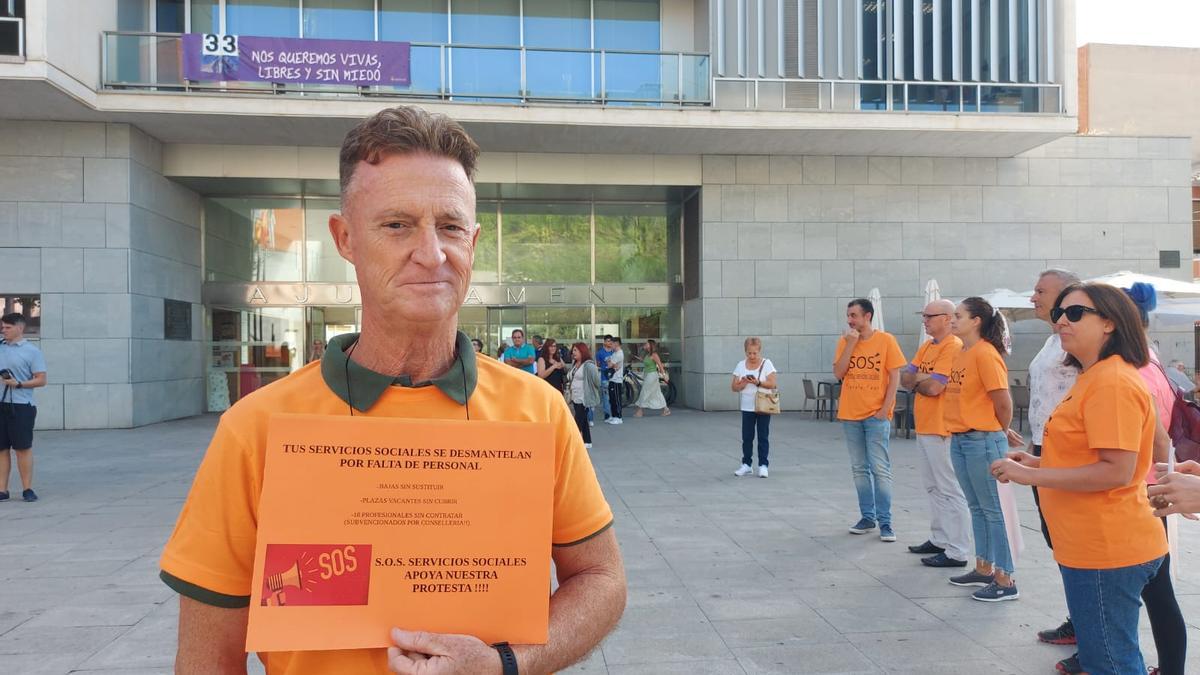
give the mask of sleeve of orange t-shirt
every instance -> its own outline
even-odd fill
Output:
[[[846,347],[846,341],[844,337],[839,338],[836,348],[834,358],[832,363],[836,365]]]
[[[162,554],[160,566],[168,575],[211,592],[226,596],[245,597],[247,602],[250,594],[257,529],[257,505],[261,487],[261,469],[247,446],[231,429],[227,419],[222,418],[197,473],[174,530]]]
[[[1095,449],[1116,449],[1134,452],[1140,452],[1144,422],[1151,413],[1148,393],[1126,381],[1122,380],[1114,382],[1107,382],[1100,386],[1091,386],[1081,404],[1084,411],[1084,429],[1087,437],[1088,447]]]
[[[1003,359],[995,349],[976,349],[976,367],[980,378],[984,386],[985,390],[989,392],[1009,389],[1007,368]]]
[[[886,366],[885,370],[890,371],[904,367],[907,361],[895,337],[889,334],[890,342],[886,359]]]
[[[550,417],[555,429],[556,445],[554,500],[554,512],[552,528],[552,541],[555,546],[562,546],[580,543],[605,530],[613,521],[612,511],[601,490],[594,469],[580,435],[562,397],[555,396],[551,406]]]

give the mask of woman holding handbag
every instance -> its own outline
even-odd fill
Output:
[[[769,436],[771,415],[778,413],[777,384],[777,371],[772,362],[761,355],[762,345],[759,337],[747,337],[744,343],[745,359],[739,362],[733,371],[731,389],[740,394],[740,407],[742,418],[742,464],[734,473],[735,477],[752,473],[752,453],[756,432],[758,439],[758,453],[759,477],[766,478],[768,474],[769,458]]]
[[[635,405],[637,409],[634,417],[643,417],[643,409],[661,409],[664,417],[670,415],[671,413],[659,384],[660,379],[665,382],[668,378],[661,358],[658,353],[656,340],[650,339],[645,342],[643,361],[643,380],[641,390]]]

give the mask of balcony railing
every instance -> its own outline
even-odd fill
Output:
[[[278,85],[262,82],[202,82],[183,79],[181,33],[105,31],[102,42],[103,88],[163,91],[209,91],[332,97],[343,96],[415,97],[459,101],[483,101],[513,103],[567,103],[661,107],[672,106],[707,106],[711,101],[710,55],[704,53],[514,47],[411,42],[411,83],[410,87],[294,84]]]
[[[14,57],[18,59],[24,59],[24,19],[17,17],[0,17],[0,57]]]
[[[761,110],[775,109],[843,112],[864,111],[1027,114],[1032,113],[1063,115],[1062,86],[1057,84],[930,81],[826,79],[808,78],[742,78],[716,77],[712,106],[728,109],[743,108]]]

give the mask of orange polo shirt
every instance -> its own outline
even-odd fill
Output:
[[[928,374],[948,386],[953,364],[962,348],[962,341],[957,336],[949,335],[938,343],[931,339],[922,344],[909,367],[910,371]],[[930,396],[916,392],[914,404],[916,434],[945,436],[949,434],[944,421],[944,410],[945,388],[939,396]]]
[[[853,349],[847,372],[842,381],[838,410],[838,419],[852,421],[863,420],[876,414],[883,407],[891,371],[903,367],[907,362],[894,336],[878,329],[867,339],[859,339]],[[846,347],[846,341],[843,336],[838,342],[834,363],[840,359]],[[888,419],[892,416],[895,401],[887,411]]]
[[[205,603],[234,608],[248,605],[255,549],[258,502],[262,487],[269,415],[278,412],[347,415],[347,403],[326,385],[319,363],[313,363],[247,396],[223,414],[161,560],[164,581],[179,592]],[[555,461],[553,497],[552,543],[557,546],[574,544],[602,532],[612,523],[612,512],[603,495],[579,433],[562,397],[535,377],[491,359],[473,359],[478,381],[468,400],[471,420],[551,422],[555,429]],[[291,675],[329,673],[388,673],[385,648],[364,650],[276,652],[258,654],[270,675]],[[434,386],[414,387],[387,386],[367,412],[355,415],[420,419],[464,419],[465,408]]]
[[[953,363],[949,382],[944,393],[944,418],[947,430],[953,434],[971,431],[1000,431],[1004,428],[996,417],[993,402],[988,393],[1008,389],[1007,368],[1003,358],[992,344],[982,339],[970,348],[961,350]]]
[[[1096,492],[1079,492],[1039,487],[1040,504],[1053,540],[1055,560],[1064,566],[1083,569],[1114,569],[1148,562],[1166,554],[1168,547],[1162,523],[1154,517],[1146,493],[1144,478],[1152,462],[1155,414],[1149,393],[1137,369],[1115,355],[1098,362],[1082,374],[1049,418],[1045,430],[1041,467],[1049,469],[1086,466],[1099,460],[1099,449],[1111,449],[1137,453],[1135,468],[1126,484],[1111,490]]]

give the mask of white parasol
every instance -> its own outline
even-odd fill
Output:
[[[868,297],[874,308],[873,317],[871,323],[872,330],[885,331],[883,313],[881,303],[881,295],[878,288],[872,288],[868,295]]]
[[[924,313],[924,307],[937,300],[941,299],[940,289],[936,279],[930,279],[925,286],[924,297],[924,303],[921,312]],[[924,322],[922,322],[921,334],[919,339],[918,348],[932,337],[924,330]]]

